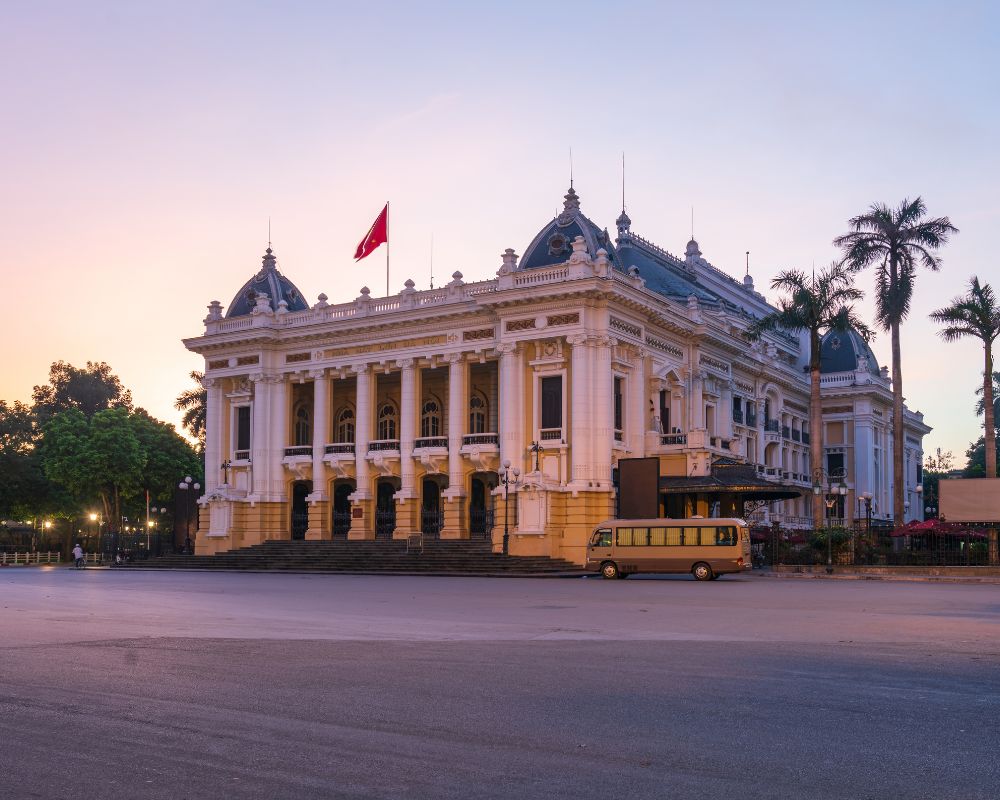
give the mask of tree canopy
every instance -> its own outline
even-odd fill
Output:
[[[81,369],[62,361],[51,364],[48,384],[33,387],[33,411],[38,421],[43,424],[56,414],[72,409],[78,410],[88,418],[103,409],[118,408],[132,411],[132,393],[126,389],[107,363],[88,361],[86,367]]]

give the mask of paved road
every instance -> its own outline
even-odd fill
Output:
[[[108,572],[22,569],[0,571],[0,795],[12,798],[532,798],[537,797],[996,798],[1000,784],[1000,593],[995,586],[775,581],[745,576],[702,585],[687,579],[608,581]]]

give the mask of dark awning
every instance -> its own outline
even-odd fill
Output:
[[[789,485],[765,480],[757,475],[756,469],[751,465],[740,463],[728,458],[720,458],[713,463],[710,476],[661,476],[659,480],[660,494],[705,494],[709,495],[730,494],[738,495],[742,501],[761,500],[770,501],[798,497],[803,494],[803,489]]]

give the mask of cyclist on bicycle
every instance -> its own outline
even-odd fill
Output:
[[[82,568],[85,564],[85,554],[79,543],[77,543],[72,551],[75,561],[76,568]]]

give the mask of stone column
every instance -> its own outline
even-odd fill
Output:
[[[220,485],[224,435],[224,409],[225,397],[222,391],[221,383],[218,379],[210,378],[202,378],[202,385],[207,393],[206,407],[205,442],[205,475],[204,484],[206,495]]]
[[[403,359],[397,362],[401,370],[400,420],[401,482],[400,498],[406,500],[417,498],[415,488],[415,467],[413,459],[414,444],[417,437],[421,402],[419,383],[419,370],[415,365],[414,359]]]
[[[572,346],[570,376],[571,387],[570,396],[570,427],[571,475],[572,483],[577,486],[586,486],[592,475],[592,461],[591,436],[592,410],[596,405],[598,398],[591,396],[590,365],[591,352],[587,345],[588,339],[586,335],[580,334],[568,338],[568,342]]]
[[[733,436],[733,383],[731,380],[723,383],[716,415],[718,434],[724,440],[731,440]]]
[[[465,522],[466,517],[463,500],[466,495],[464,481],[463,458],[461,452],[462,443],[469,404],[468,377],[468,364],[463,353],[453,353],[448,355],[449,367],[448,413],[448,434],[449,486],[443,493],[445,518],[441,538],[469,538],[469,529]]]
[[[401,371],[400,398],[400,448],[401,462],[400,466],[401,488],[395,493],[396,503],[396,526],[393,532],[393,538],[405,538],[412,533],[420,530],[420,511],[419,494],[416,489],[415,480],[414,444],[419,432],[419,424],[422,401],[421,375],[414,359],[403,359],[396,362]]]
[[[270,458],[271,474],[269,478],[269,491],[274,500],[285,500],[285,479],[282,461],[284,457],[284,450],[288,443],[290,423],[288,408],[288,398],[289,386],[284,375],[279,374],[272,377],[271,388],[272,398],[270,431],[272,435]]]
[[[374,411],[374,380],[373,382],[369,364],[359,364],[352,367],[357,377],[355,443],[356,491],[351,495],[352,507],[352,517],[351,528],[348,534],[348,539],[374,539],[375,533],[374,514],[375,506],[373,497],[367,453],[371,436]],[[354,516],[360,512],[361,516]]]
[[[645,432],[651,423],[646,420],[647,397],[647,355],[644,349],[639,348],[636,352],[633,362],[634,366],[628,378],[628,399],[626,404],[625,423],[625,443],[630,451],[627,457],[642,457],[644,453]],[[654,406],[658,415],[659,398],[657,396]]]
[[[520,452],[518,448],[518,434],[519,422],[517,415],[520,404],[520,383],[518,374],[519,360],[515,345],[510,343],[502,343],[496,347],[500,355],[499,376],[499,408],[498,431],[500,447],[500,463],[509,460],[511,464],[520,466]]]
[[[249,376],[253,384],[251,444],[251,459],[252,481],[250,493],[261,500],[267,493],[269,484],[269,433],[271,396],[268,382],[271,377],[261,373],[256,373]]]
[[[692,430],[705,429],[705,416],[703,388],[704,382],[704,374],[693,368],[690,372],[690,390],[689,394],[690,406],[689,428]]]
[[[608,337],[599,337],[593,341],[593,355],[591,359],[591,375],[592,395],[595,409],[591,427],[592,439],[592,458],[591,475],[597,488],[609,489],[611,484],[611,471],[614,425],[613,394],[612,351],[617,343],[615,339]]]
[[[309,506],[309,525],[304,537],[308,540],[332,539],[330,511],[330,501],[327,484],[326,466],[324,460],[326,445],[330,438],[330,380],[322,368],[308,373],[314,382],[313,427],[312,455],[313,459],[312,474],[312,493],[308,496]]]

